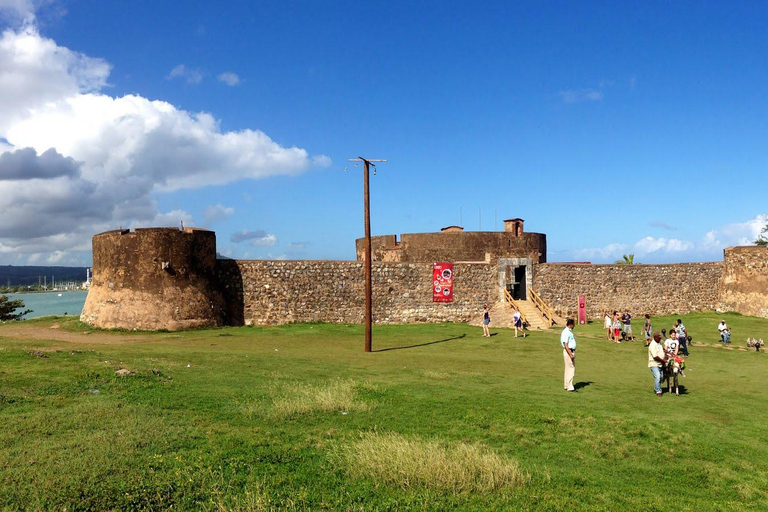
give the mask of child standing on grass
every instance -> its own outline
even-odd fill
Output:
[[[609,312],[607,310],[605,313],[604,323],[604,327],[606,330],[607,339],[612,341],[612,320]]]
[[[618,311],[614,311],[614,317],[612,326],[613,328],[614,343],[622,343],[619,339],[621,332],[621,323]]]
[[[489,327],[490,319],[488,307],[487,305],[484,306],[483,323],[483,337],[490,337]]]

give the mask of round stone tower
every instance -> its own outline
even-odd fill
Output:
[[[102,328],[118,328],[148,330],[175,330],[207,326],[217,326],[222,324],[223,298],[216,285],[216,240],[214,232],[195,228],[148,228],[144,229],[110,231],[93,236],[93,280],[81,316],[83,322]]]

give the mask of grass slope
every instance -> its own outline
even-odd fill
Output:
[[[768,421],[765,354],[738,350],[748,335],[768,338],[768,320],[729,314],[725,318],[734,329],[734,350],[716,344],[719,315],[697,314],[683,317],[694,339],[682,396],[655,397],[643,341],[616,345],[606,341],[599,322],[577,328],[577,393],[563,392],[559,329],[515,339],[510,331],[492,328],[492,338],[481,338],[481,328],[455,324],[374,327],[374,354],[364,354],[361,326],[306,324],[269,328],[238,328],[170,333],[106,333],[89,329],[73,319],[52,318],[0,325],[0,509],[61,510],[493,510],[768,510],[768,451],[761,436]],[[654,318],[654,327],[672,326],[673,317]],[[131,370],[131,376],[116,376],[118,369]]]

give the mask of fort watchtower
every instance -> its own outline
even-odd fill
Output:
[[[93,236],[93,281],[81,315],[81,321],[102,328],[123,328],[149,330],[174,330],[222,324],[223,300],[216,281],[216,238],[214,232],[195,228],[148,228],[144,229],[110,231]]]

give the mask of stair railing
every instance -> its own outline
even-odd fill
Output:
[[[504,294],[506,302],[516,311],[520,313],[522,322],[525,324],[527,322],[525,316],[516,300],[512,296],[509,291],[510,290],[505,289]]]
[[[546,319],[550,327],[555,324],[554,313],[551,307],[530,287],[528,290],[531,301],[537,309],[541,312],[542,316]]]

